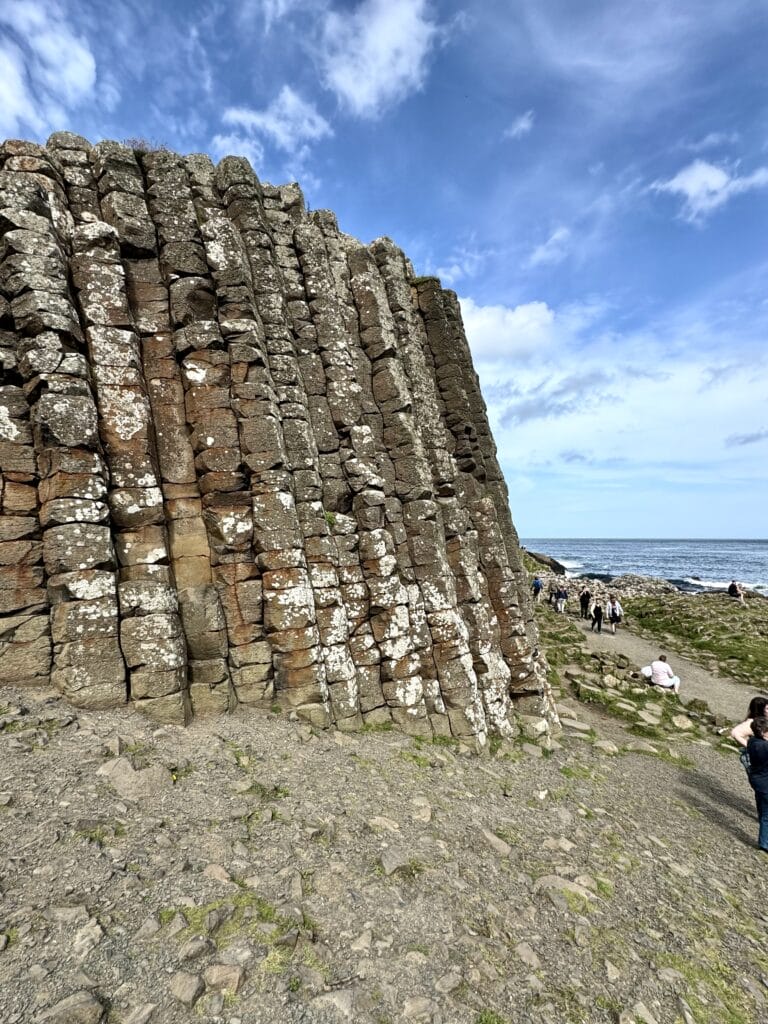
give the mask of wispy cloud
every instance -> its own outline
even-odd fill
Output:
[[[245,156],[259,172],[263,174],[266,146],[270,145],[287,156],[280,177],[302,178],[305,184],[311,185],[317,181],[306,166],[311,144],[333,135],[332,127],[311,102],[306,101],[289,86],[284,85],[275,99],[263,110],[240,107],[227,108],[222,117],[223,123],[234,130],[215,134],[210,145],[216,157],[232,154]]]
[[[520,138],[531,132],[534,124],[534,110],[527,110],[526,112],[518,116],[504,132],[503,137],[515,140]]]
[[[4,30],[0,36],[0,134],[11,135],[29,132],[39,135],[66,124],[67,112],[77,107],[93,95],[96,78],[96,61],[88,43],[65,16],[62,6],[47,0],[15,0],[0,6],[0,25]]]
[[[764,440],[768,439],[768,429],[761,430],[747,434],[736,434],[728,436],[725,441],[726,447],[741,447],[757,443]]]
[[[756,189],[768,187],[768,168],[762,166],[747,176],[740,176],[723,167],[698,158],[678,172],[674,177],[666,181],[655,181],[650,188],[657,193],[666,193],[684,198],[681,217],[692,223],[701,223],[712,213],[735,196]]]
[[[687,144],[686,148],[694,152],[703,152],[710,149],[721,148],[725,146],[736,144],[739,140],[739,134],[735,132],[710,132],[699,140]]]
[[[614,382],[616,373],[601,369],[590,369],[553,379],[549,377],[507,403],[500,416],[501,423],[505,427],[538,419],[557,419],[578,409],[586,411],[614,400],[615,396],[607,385]]]
[[[431,19],[427,0],[365,0],[352,12],[328,11],[323,19],[320,60],[324,83],[350,112],[362,118],[378,118],[388,109],[422,88],[426,80],[429,55],[439,36],[438,25]]]
[[[552,265],[562,262],[568,254],[571,235],[570,230],[563,225],[554,230],[547,240],[535,248],[527,260],[527,265],[531,267],[542,265]]]
[[[329,124],[312,103],[304,100],[288,85],[284,85],[277,97],[263,111],[242,107],[227,108],[223,116],[224,123],[243,130],[250,136],[266,138],[281,150],[291,151],[308,142],[314,142],[333,134]]]

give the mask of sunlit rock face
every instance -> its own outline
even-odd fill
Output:
[[[546,714],[548,699],[534,655],[535,638],[506,491],[455,296],[432,278],[417,279],[403,253],[386,238],[365,245],[341,232],[329,211],[306,212],[299,187],[262,185],[246,161],[139,151],[62,132],[40,145],[9,140],[0,154],[0,683],[51,684],[77,705],[102,709],[129,701],[163,722],[245,706],[291,708],[312,722],[351,729],[390,722],[411,733],[449,735],[482,743],[489,734],[512,735],[517,712]]]

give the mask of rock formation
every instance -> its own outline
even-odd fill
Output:
[[[291,707],[313,723],[349,728],[391,722],[408,732],[474,738],[514,733],[516,713],[546,713],[548,694],[533,655],[536,640],[506,491],[455,296],[432,278],[416,278],[404,254],[386,238],[366,246],[340,232],[331,212],[306,212],[299,187],[261,185],[247,161],[141,151],[60,132],[41,145],[8,140],[0,156],[0,683],[52,684],[77,706],[106,709],[129,700],[158,720],[183,720],[193,712],[221,712],[239,705]]]

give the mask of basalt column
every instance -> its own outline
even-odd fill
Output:
[[[128,701],[160,720],[280,704],[315,724],[350,729],[389,723],[412,734],[454,736],[482,744],[489,734],[514,736],[518,712],[552,715],[551,701],[534,652],[537,640],[504,483],[455,297],[434,279],[417,278],[404,254],[386,238],[366,246],[340,231],[333,213],[306,210],[299,187],[262,185],[247,160],[138,151],[61,132],[44,147],[9,141],[0,153],[0,682],[52,683],[77,703],[107,708]]]

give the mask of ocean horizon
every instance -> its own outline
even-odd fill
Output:
[[[628,573],[665,579],[682,590],[693,591],[724,590],[733,578],[747,588],[768,594],[768,539],[686,538],[521,538],[519,543],[527,549],[554,557],[565,567],[569,576],[620,576]]]

